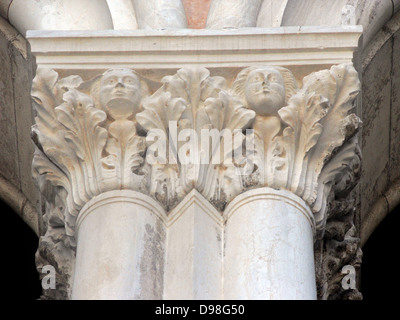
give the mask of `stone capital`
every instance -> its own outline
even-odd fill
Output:
[[[80,40],[78,51],[61,61],[59,49],[82,38],[74,33],[69,41],[66,34],[52,33],[29,33],[34,52],[39,52],[39,67],[31,90],[36,115],[32,136],[36,147],[33,163],[33,175],[46,201],[47,232],[42,240],[42,249],[53,245],[53,253],[65,268],[64,273],[70,275],[75,254],[78,217],[82,217],[82,209],[111,192],[132,192],[156,203],[165,216],[159,219],[168,227],[168,222],[191,195],[195,194],[212,218],[223,216],[230,204],[247,192],[269,190],[292,195],[308,208],[292,212],[307,212],[304,226],[311,222],[310,234],[318,248],[326,233],[330,234],[332,221],[341,202],[357,183],[361,159],[357,136],[361,122],[355,113],[356,101],[360,86],[357,72],[352,64],[348,42],[353,44],[358,28],[349,28],[340,33],[342,40],[339,50],[324,50],[312,63],[296,60],[299,55],[291,50],[283,62],[274,52],[285,42],[279,42],[276,31],[271,33],[269,39],[271,45],[260,60],[254,48],[253,55],[234,56],[235,63],[217,63],[199,50],[198,54],[205,61],[193,63],[193,52],[183,50],[185,60],[180,63],[177,56],[171,65],[156,60],[163,58],[155,51],[153,63],[147,66],[143,56],[135,54],[123,63],[121,59],[136,51],[130,37],[139,37],[145,46],[150,46],[148,34],[121,34],[123,41],[114,34],[97,34],[96,46],[89,48]],[[257,28],[250,36],[243,29],[236,34],[213,31],[193,34],[193,42],[212,47],[214,39],[239,41],[242,36],[259,45],[266,39]],[[98,46],[107,39],[126,46],[124,55],[111,50],[102,55]],[[307,41],[299,52],[303,55],[317,49],[310,29],[300,33]],[[169,32],[184,49],[189,38],[180,36],[190,31]],[[167,38],[156,32],[153,36],[163,44]],[[55,38],[61,47],[50,49]],[[314,37],[325,39],[321,30]],[[292,33],[279,34],[289,40]],[[111,63],[100,60],[109,55]],[[181,221],[178,229],[185,229],[185,224]],[[214,54],[221,59],[219,50]],[[134,226],[136,216],[130,220]]]
[[[73,234],[76,216],[80,210],[91,198],[107,191],[125,189],[141,192],[154,198],[168,211],[177,205],[194,187],[219,210],[223,211],[227,203],[249,188],[266,187],[291,191],[305,201],[314,212],[318,230],[323,230],[327,217],[329,197],[333,191],[339,193],[351,189],[360,160],[356,134],[361,122],[353,112],[355,99],[359,91],[358,74],[351,65],[338,65],[331,68],[313,73],[304,78],[300,87],[292,72],[287,68],[266,66],[244,68],[239,73],[230,88],[223,77],[210,75],[210,71],[200,67],[184,68],[162,79],[157,90],[150,92],[146,79],[130,68],[111,69],[87,81],[76,75],[61,79],[53,69],[38,69],[32,90],[37,114],[33,130],[37,145],[34,161],[35,176],[50,202],[55,202],[59,187],[66,191],[65,205],[60,207],[69,231]]]

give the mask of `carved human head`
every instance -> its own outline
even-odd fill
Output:
[[[271,116],[276,115],[278,110],[285,106],[291,95],[293,95],[297,87],[295,78],[289,70],[284,68],[266,66],[264,67],[252,67],[242,70],[238,75],[233,85],[234,92],[239,95],[249,108],[255,111],[258,115],[265,116]]]
[[[149,95],[149,88],[145,80],[134,71],[128,68],[120,68],[118,69],[109,69],[102,74],[84,84],[85,88],[89,87],[91,96],[95,99],[96,105],[99,108],[107,112],[110,117],[115,119],[131,117],[140,111],[142,99]]]
[[[139,105],[141,98],[141,86],[140,81],[136,74],[130,69],[126,68],[127,69],[111,69],[106,71],[103,75],[101,79],[100,86],[100,93],[99,91],[100,102],[102,106],[107,106],[109,102],[115,99],[125,99],[131,101],[135,105]]]

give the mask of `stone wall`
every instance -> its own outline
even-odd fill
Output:
[[[400,54],[400,14],[398,13],[389,21],[365,50],[363,54],[363,72],[362,76],[363,108],[361,117],[363,121],[362,148],[363,154],[363,165],[361,181],[361,233],[362,243],[365,243],[369,236],[380,222],[398,203],[393,199],[398,197],[398,183],[400,176],[400,64],[399,58]]]
[[[0,17],[0,174],[1,182],[0,197],[6,201],[17,213],[21,215],[27,203],[31,204],[35,207],[39,208],[39,195],[31,177],[31,166],[33,151],[33,147],[30,136],[31,127],[33,122],[33,115],[31,105],[30,89],[35,70],[35,62],[29,51],[29,45],[25,39],[3,19]],[[38,228],[37,221],[28,224],[34,228]]]

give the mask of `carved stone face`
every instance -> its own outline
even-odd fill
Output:
[[[139,78],[129,69],[113,69],[106,72],[101,79],[100,90],[100,102],[102,107],[106,109],[115,109],[117,104],[130,105],[130,108],[134,107],[138,107],[141,99],[140,84]]]
[[[269,68],[267,67],[254,70],[249,73],[246,84],[245,93],[245,97],[249,108],[253,109],[258,115],[265,116],[269,116],[276,115],[277,111],[283,107],[285,103],[285,87],[284,80],[280,72],[274,68]]]

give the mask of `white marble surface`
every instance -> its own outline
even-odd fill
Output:
[[[206,28],[215,29],[234,28],[255,27],[257,23],[257,17],[263,1],[261,0],[249,0],[245,1],[239,0],[212,0],[209,11],[206,26]]]
[[[186,28],[187,26],[186,16],[183,5],[181,0],[170,0],[166,1],[154,0],[132,0],[138,23],[140,29],[175,29]]]
[[[166,217],[162,209],[150,198],[131,191],[112,191],[93,198],[82,210],[78,218],[78,246],[72,295],[72,299],[213,299],[316,299],[313,249],[314,221],[311,213],[304,201],[287,191],[279,191],[268,188],[250,190],[239,196],[228,206],[223,217],[196,191],[192,192]]]
[[[164,210],[151,198],[133,191],[123,190],[117,190],[104,193],[90,200],[81,211],[77,222],[78,242],[72,292],[72,299],[81,300],[103,300],[162,299],[163,277],[162,271],[164,265],[165,237]]]
[[[43,0],[37,1],[13,0],[9,8],[8,17],[12,25],[25,36],[27,30],[104,30],[113,29],[113,25],[111,15],[106,0],[70,0],[66,1],[60,0]]]
[[[219,30],[207,29],[197,30],[191,29],[169,30],[119,30],[97,31],[47,31],[37,30],[28,32],[27,36],[38,65],[49,68],[74,70],[115,68],[126,67],[145,69],[162,69],[181,68],[186,66],[219,67],[245,67],[253,65],[272,65],[291,66],[326,65],[346,63],[351,63],[354,51],[358,46],[358,40],[362,33],[362,28],[357,26],[337,27],[291,27],[269,28],[244,28],[236,30],[227,29]]]
[[[131,30],[138,29],[138,25],[134,8],[131,0],[107,0],[107,2],[113,22],[113,26],[114,30]]]
[[[197,191],[193,189],[184,199],[169,215],[167,235],[165,277],[164,299],[168,300],[173,299],[183,300],[190,299],[221,299],[222,287],[222,277],[223,223],[221,214]]]
[[[313,216],[310,210],[303,200],[289,192],[276,190],[269,188],[260,188],[243,193],[230,203],[224,214],[226,220],[225,235],[224,270],[224,299],[260,299],[264,300],[297,299],[303,300],[316,299],[316,292],[313,243],[313,231],[314,227]]]

